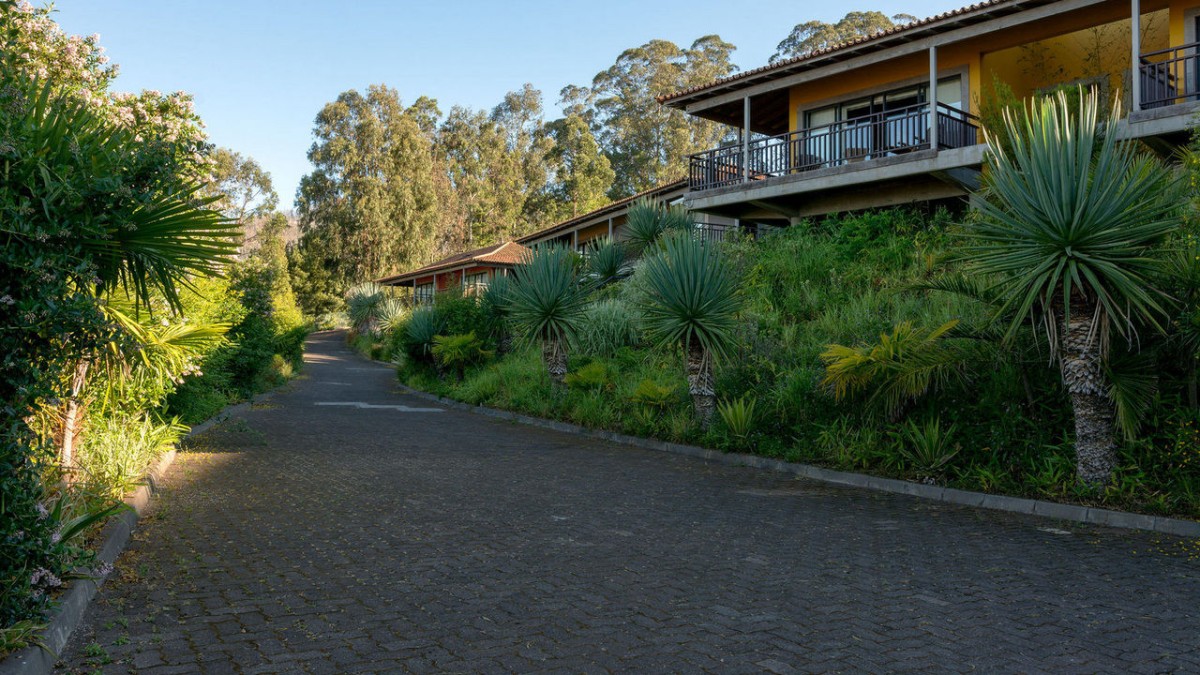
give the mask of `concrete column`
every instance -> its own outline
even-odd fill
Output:
[[[1140,0],[1131,0],[1131,77],[1130,81],[1131,97],[1131,112],[1139,112],[1141,105],[1141,87],[1140,54],[1141,49],[1140,38]]]
[[[750,159],[749,144],[751,129],[750,130],[751,102],[750,97],[746,96],[743,100],[743,124],[742,135],[743,157],[743,181],[747,183],[750,179]]]
[[[930,107],[929,130],[930,149],[937,152],[940,147],[938,116],[937,85],[937,78],[938,63],[936,46],[930,46],[929,51],[929,103]]]
[[[613,218],[610,216],[608,219],[608,236],[611,240],[614,234],[614,227]]]
[[[578,230],[574,230],[572,234],[572,246],[574,251],[578,252]]]

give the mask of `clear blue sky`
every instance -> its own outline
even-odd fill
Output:
[[[764,65],[794,24],[813,19],[833,22],[852,9],[877,9],[890,15],[903,12],[923,17],[960,6],[959,0],[871,0],[853,5],[773,0],[746,3],[723,0],[607,0],[585,4],[553,0],[497,0],[490,2],[352,0],[59,0],[55,17],[68,33],[99,34],[109,56],[122,67],[117,90],[191,91],[213,142],[253,156],[272,174],[283,207],[290,209],[300,177],[310,169],[305,155],[311,144],[312,121],[322,105],[348,89],[383,83],[397,89],[406,103],[423,94],[435,97],[444,113],[454,104],[490,109],[508,92],[528,81],[543,92],[549,117],[557,113],[558,91],[567,84],[588,84],[596,73],[610,66],[622,50],[659,37],[686,46],[699,36],[715,33],[738,47],[734,60],[743,70]]]

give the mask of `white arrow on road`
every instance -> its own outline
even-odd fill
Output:
[[[401,405],[390,405],[386,404],[380,405],[361,402],[318,402],[314,405],[321,406],[334,406],[355,407],[361,409],[389,409],[404,412],[443,412],[445,409],[433,408],[417,408]]]

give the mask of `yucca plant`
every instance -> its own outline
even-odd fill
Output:
[[[633,204],[628,211],[625,229],[626,235],[626,243],[633,255],[639,255],[658,242],[668,233],[689,230],[693,224],[690,214],[682,206],[671,207],[659,206],[649,199],[643,198]]]
[[[645,261],[646,296],[643,300],[644,324],[649,336],[661,346],[681,346],[685,357],[685,368],[697,421],[706,429],[716,408],[713,382],[713,360],[729,353],[734,340],[739,299],[736,279],[730,266],[716,249],[686,233],[675,233],[663,239],[660,250]]]
[[[433,356],[434,337],[441,334],[445,321],[435,306],[422,306],[415,309],[410,316],[405,326],[404,344],[407,355],[415,361],[431,361]]]
[[[605,237],[592,248],[586,260],[587,271],[596,287],[601,287],[627,276],[630,270],[626,247],[609,237]]]
[[[567,370],[568,344],[575,334],[584,312],[591,285],[577,276],[573,256],[569,250],[560,246],[543,246],[535,249],[526,261],[515,269],[510,295],[510,315],[513,321],[522,328],[525,340],[540,341],[545,365],[552,382],[562,386]]]
[[[893,433],[893,438],[898,444],[898,451],[909,468],[913,470],[922,478],[930,479],[940,474],[953,457],[959,452],[960,447],[952,442],[956,427],[952,425],[946,429],[942,427],[940,419],[934,418],[920,425],[911,420],[907,421],[898,433]]]
[[[994,144],[977,207],[980,218],[968,227],[964,256],[974,273],[996,278],[995,291],[1003,300],[998,313],[1009,318],[1006,334],[1010,339],[1027,320],[1040,320],[1074,408],[1078,478],[1094,486],[1109,481],[1116,461],[1114,406],[1104,372],[1110,338],[1117,336],[1134,345],[1139,327],[1161,328],[1166,296],[1156,283],[1163,266],[1155,251],[1178,225],[1183,183],[1175,172],[1134,144],[1117,141],[1117,108],[1102,124],[1097,97],[1081,91],[1077,115],[1072,113],[1065,93],[1031,102],[1025,117],[1006,113],[1003,123],[1011,151]]]
[[[479,306],[484,319],[484,332],[495,342],[497,354],[503,355],[511,350],[512,342],[512,333],[510,324],[511,302],[511,279],[507,276],[497,274],[482,291],[479,296]]]
[[[372,282],[364,282],[351,287],[346,294],[347,312],[353,329],[360,334],[372,334],[376,332],[381,307],[388,298],[386,289],[379,285]]]
[[[403,326],[409,315],[412,306],[408,301],[398,298],[385,298],[378,306],[376,312],[376,320],[377,330],[388,333],[392,333]]]

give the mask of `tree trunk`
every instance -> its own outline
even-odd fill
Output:
[[[543,358],[549,375],[554,385],[564,385],[567,369],[567,352],[566,347],[559,339],[549,338],[543,341]]]
[[[59,462],[65,474],[69,479],[73,469],[75,444],[79,432],[78,425],[80,414],[80,397],[83,391],[89,369],[89,362],[85,360],[79,362],[76,366],[72,380],[70,393],[64,408],[62,428],[62,437],[59,452]]]
[[[1090,303],[1082,303],[1072,307],[1069,322],[1064,322],[1064,333],[1060,357],[1063,379],[1073,405],[1076,436],[1075,445],[1078,478],[1091,485],[1103,485],[1109,481],[1116,464],[1117,445],[1114,432],[1114,406],[1109,396],[1101,365],[1099,335],[1092,335],[1096,307]]]
[[[716,406],[713,380],[711,356],[698,341],[696,340],[685,346],[686,354],[686,368],[689,387],[689,392],[692,396],[695,416],[702,428],[708,429]]]

